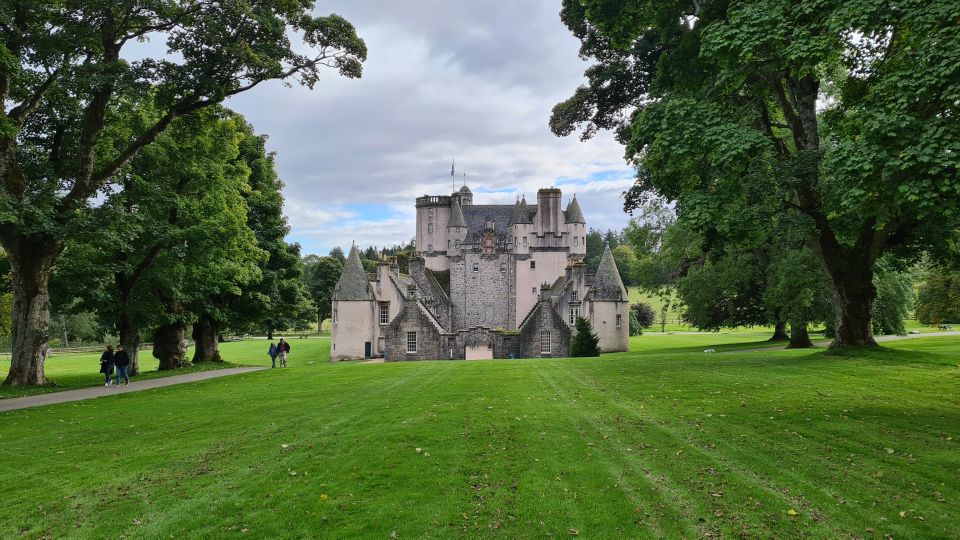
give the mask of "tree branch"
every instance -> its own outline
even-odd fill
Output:
[[[18,105],[11,109],[7,115],[9,119],[19,126],[36,110],[46,93],[56,80],[69,62],[69,58],[68,54],[64,54],[62,64],[48,74],[48,76],[40,86],[35,91],[31,96]]]

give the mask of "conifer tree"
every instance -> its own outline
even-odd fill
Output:
[[[571,349],[571,357],[595,357],[600,355],[599,338],[593,331],[591,323],[586,319],[582,317],[578,317],[576,323],[576,334],[572,340]]]

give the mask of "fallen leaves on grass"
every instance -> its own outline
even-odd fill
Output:
[[[568,531],[571,536],[575,536],[579,535],[579,530],[572,528],[571,527]]]
[[[798,515],[797,511],[791,508],[787,512],[788,515],[792,516],[796,516]]]

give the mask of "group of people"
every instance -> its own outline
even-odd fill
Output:
[[[281,367],[287,367],[287,357],[290,351],[290,345],[282,337],[276,345],[271,341],[268,351],[268,355],[271,357],[272,363],[272,368],[276,368],[277,360],[279,358]]]
[[[129,355],[123,348],[122,344],[118,344],[115,351],[113,345],[108,345],[106,350],[102,355],[100,359],[100,373],[105,374],[105,386],[119,386],[121,375],[124,380],[124,384],[129,384],[128,368],[131,361]],[[111,375],[116,371],[116,380],[114,384],[111,384]]]

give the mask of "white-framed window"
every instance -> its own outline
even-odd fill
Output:
[[[487,219],[486,222],[486,228],[489,229],[495,229],[496,222],[495,221],[491,219]]]
[[[406,332],[406,353],[417,353],[417,332]]]
[[[530,263],[530,269],[536,269],[536,262],[535,260],[531,260]]]
[[[576,321],[579,316],[579,307],[573,306],[574,307],[570,307],[570,309],[569,324],[574,325],[576,324]]]
[[[433,233],[434,231],[434,227],[433,223],[428,223],[428,233]]]
[[[433,217],[434,213],[434,209],[432,208],[428,208],[428,215],[429,217]]]
[[[514,237],[514,243],[515,245],[519,245],[520,240],[519,237]]]
[[[571,292],[571,301],[574,302],[578,301],[578,291],[574,290],[572,291]]]
[[[527,238],[525,235],[522,242],[524,246],[526,246],[528,242]]]
[[[335,324],[338,322],[338,310],[336,305],[336,303],[332,309],[332,316],[331,314],[332,319],[332,323]]]
[[[479,264],[477,263],[473,263],[472,268],[473,272],[477,273],[478,271],[479,273]]]
[[[574,246],[578,246],[579,244],[579,237],[574,236],[573,241],[574,239]]]
[[[381,325],[385,325],[389,323],[389,303],[381,303],[379,307],[379,322]]]
[[[507,266],[506,263],[501,263],[500,266],[500,272],[504,274],[506,274],[507,270]]]
[[[540,350],[541,354],[551,354],[551,343],[552,335],[551,331],[541,331],[540,336]]]
[[[618,314],[616,316],[616,327],[619,328],[622,326],[622,315]]]
[[[433,244],[428,244],[427,250],[428,252],[432,252],[434,251]]]

